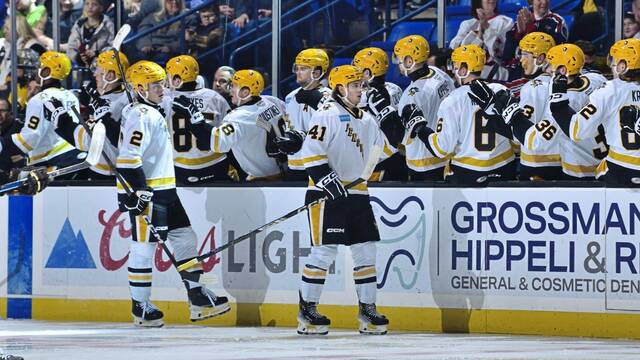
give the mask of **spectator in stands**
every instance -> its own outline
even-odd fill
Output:
[[[19,62],[29,62],[29,59],[37,58],[46,51],[45,47],[38,41],[37,36],[32,28],[28,24],[27,20],[23,15],[18,15],[16,19],[17,46]],[[10,82],[11,64],[10,58],[11,46],[12,41],[11,34],[11,21],[6,21],[3,28],[5,35],[4,56],[0,65],[0,90],[8,90]],[[19,79],[23,74],[24,70],[18,70]],[[23,91],[26,97],[26,86]],[[21,85],[26,85],[26,81],[25,83]]]
[[[42,43],[46,43],[44,32],[47,21],[47,11],[44,5],[38,5],[35,0],[16,0],[16,10],[26,18],[27,22],[36,35],[36,38]]]
[[[16,119],[11,112],[11,107],[9,102],[5,98],[0,98],[0,137],[6,137],[12,134],[19,133],[24,124]],[[24,156],[20,155],[19,156],[7,157],[0,157],[0,171],[8,171],[13,168],[24,166],[25,162]]]
[[[219,5],[220,13],[223,17],[222,22],[229,25],[227,30],[232,37],[240,34],[244,29],[250,19],[250,8],[248,5],[249,0],[230,0],[225,4]]]
[[[139,51],[144,54],[144,57],[148,60],[163,64],[170,58],[179,55],[181,40],[183,36],[183,26],[182,21],[178,21],[166,26],[165,26],[146,36],[138,40],[136,45]],[[185,8],[183,0],[164,0],[160,11],[149,15],[142,21],[138,29],[140,32],[160,24],[178,15],[183,12]]]
[[[524,8],[520,10],[517,16],[516,22],[510,31],[506,34],[506,42],[503,54],[503,63],[508,63],[510,62],[517,63],[514,59],[520,39],[530,32],[537,31],[546,33],[552,36],[557,44],[566,43],[568,38],[568,32],[566,24],[563,18],[559,15],[549,10],[550,0],[528,0],[533,5],[529,8]],[[521,72],[509,74],[511,79],[520,77]]]
[[[114,36],[114,25],[110,18],[103,14],[104,9],[102,0],[85,0],[83,10],[83,17],[76,21],[71,31],[66,52],[69,57],[73,62],[85,67],[89,67],[96,56],[110,46]]]
[[[450,48],[455,49],[463,45],[474,44],[479,46],[485,50],[488,54],[486,63],[481,76],[486,79],[503,80],[507,80],[508,76],[508,72],[506,68],[500,66],[499,62],[502,57],[502,53],[504,49],[506,34],[513,26],[513,20],[507,16],[499,15],[496,6],[498,0],[472,0],[471,5],[471,14],[472,18],[461,23],[457,34],[450,42]]]
[[[640,32],[640,25],[636,20],[633,12],[625,12],[623,20],[623,38],[639,37],[638,33]]]
[[[573,10],[576,14],[575,19],[572,24],[569,38],[569,42],[574,43],[579,40],[593,40],[603,35],[604,31],[604,11],[601,6],[604,5],[602,0],[582,0],[579,5]]]
[[[188,53],[193,56],[196,56],[199,52],[216,47],[224,34],[224,30],[221,25],[220,21],[218,5],[212,4],[199,10],[197,20],[188,24],[185,33],[185,39],[188,49]]]
[[[161,0],[124,0],[124,4],[125,14],[127,18],[125,22],[129,24],[135,31],[142,21],[144,19],[149,15],[154,13],[160,11],[162,3]]]
[[[67,42],[70,36],[72,28],[76,21],[82,17],[83,8],[78,6],[81,0],[59,0],[59,21],[60,51],[66,52],[67,48]],[[50,17],[46,25],[45,34],[41,40],[47,49],[51,50],[54,48],[53,31],[53,19]]]

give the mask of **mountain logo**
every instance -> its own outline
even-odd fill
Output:
[[[89,250],[81,231],[76,234],[68,218],[67,218],[57,238],[52,251],[44,268],[61,269],[95,269],[96,265]]]

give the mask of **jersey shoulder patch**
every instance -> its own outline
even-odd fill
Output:
[[[351,116],[347,115],[342,114],[344,115],[339,115],[339,120],[342,122],[348,122],[350,121],[350,117]]]

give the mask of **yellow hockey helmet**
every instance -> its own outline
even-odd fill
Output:
[[[370,71],[372,76],[377,77],[386,74],[389,66],[389,61],[387,53],[382,49],[374,47],[370,47],[361,50],[356,54],[351,65],[358,67],[363,71],[367,69]]]
[[[531,53],[535,58],[542,54],[546,54],[552,47],[556,46],[555,40],[549,35],[545,33],[541,32],[531,32],[522,38],[519,43],[520,50],[526,52]]]
[[[233,75],[232,83],[240,87],[240,89],[247,87],[249,90],[251,96],[259,96],[263,90],[265,85],[264,79],[260,72],[253,70],[239,70]]]
[[[138,87],[142,87],[145,91],[149,89],[149,84],[160,82],[166,80],[166,74],[163,68],[159,65],[153,62],[145,60],[141,60],[132,65],[126,72],[126,76],[127,80],[136,91]]]
[[[168,75],[172,79],[177,76],[181,79],[182,82],[195,82],[199,72],[199,67],[198,63],[194,57],[187,55],[181,55],[172,58],[167,62],[166,66],[166,70]]]
[[[336,67],[332,69],[329,75],[329,86],[332,90],[336,90],[338,85],[342,85],[345,87],[350,83],[356,81],[362,80],[363,78],[362,70],[356,66],[350,65],[342,65]]]
[[[428,43],[425,38],[419,35],[409,35],[397,41],[394,47],[394,61],[401,64],[408,55],[415,63],[419,63],[427,61],[430,53],[430,48]]]
[[[297,65],[307,66],[313,69],[314,71],[317,67],[321,67],[323,74],[327,71],[330,65],[330,61],[328,55],[324,50],[316,48],[310,48],[301,51],[296,57],[294,64]]]
[[[617,65],[621,61],[625,61],[627,66],[627,70],[635,70],[640,69],[640,39],[630,38],[617,41],[610,49],[609,55],[610,59],[610,63],[613,62],[612,65]]]
[[[460,68],[464,64],[465,64],[469,72],[478,72],[482,71],[486,61],[485,51],[477,45],[470,44],[458,47],[452,52],[451,57],[451,61],[456,68]]]
[[[52,51],[47,51],[40,56],[40,71],[46,68],[50,69],[50,74],[46,77],[49,78],[60,80],[64,80],[71,72],[72,66],[71,62],[69,58],[66,54],[58,52]]]
[[[109,50],[99,54],[97,58],[96,65],[101,68],[108,71],[113,71],[118,79],[122,78],[115,56],[115,50]],[[122,66],[125,73],[129,67],[129,63],[128,59],[124,53],[118,51],[120,62]]]
[[[576,45],[567,43],[555,46],[547,52],[547,59],[553,71],[557,70],[561,65],[567,68],[567,75],[578,75],[584,64],[584,54],[580,47]]]

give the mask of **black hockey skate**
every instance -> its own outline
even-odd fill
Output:
[[[359,332],[362,334],[373,335],[383,335],[387,333],[387,325],[389,324],[389,320],[383,315],[377,312],[375,304],[369,304],[359,303],[359,307],[358,320],[360,325],[359,328]]]
[[[190,318],[192,322],[198,321],[221,315],[229,311],[230,307],[228,302],[228,298],[223,296],[217,296],[211,291],[202,286],[191,289],[188,290],[188,295],[190,307]]]
[[[145,302],[139,302],[132,299],[132,314],[134,321],[134,325],[140,327],[161,327],[164,325],[163,320],[163,313],[153,304],[149,301]]]
[[[317,303],[304,301],[300,295],[299,306],[299,312],[297,316],[298,324],[297,333],[301,335],[327,335],[330,323],[330,319],[318,312],[317,307]]]

